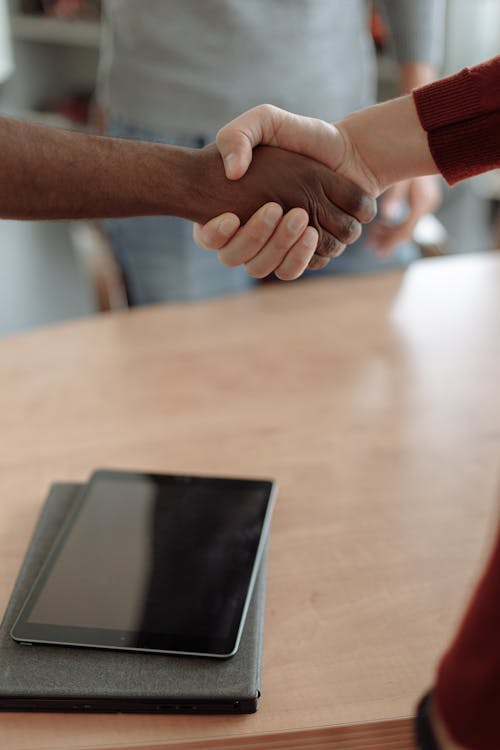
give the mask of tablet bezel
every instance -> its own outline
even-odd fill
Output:
[[[235,654],[238,648],[252,592],[268,533],[277,488],[274,480],[249,478],[147,473],[100,469],[93,473],[88,482],[82,489],[73,509],[63,526],[40,571],[11,630],[11,637],[18,642],[138,651],[180,655],[226,658]],[[232,631],[227,638],[203,637],[186,637],[181,634],[162,634],[146,632],[83,627],[77,627],[29,622],[29,617],[56,562],[70,532],[92,490],[93,483],[103,479],[135,482],[145,480],[149,482],[219,482],[230,485],[257,484],[266,489],[267,503],[261,526],[260,536],[249,581],[240,616],[235,618]]]

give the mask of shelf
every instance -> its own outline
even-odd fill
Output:
[[[13,116],[22,120],[52,127],[62,128],[68,130],[73,130],[86,133],[93,132],[89,126],[77,123],[71,120],[64,115],[56,112],[44,111],[33,109],[23,109],[11,114]]]
[[[69,128],[73,128],[71,121],[67,118],[55,112],[46,112],[35,110],[22,110],[15,115],[23,120],[35,123],[68,129]]]
[[[99,21],[87,21],[81,20],[69,21],[24,14],[15,14],[10,17],[12,35],[14,39],[47,43],[95,48],[99,47],[101,30]]]

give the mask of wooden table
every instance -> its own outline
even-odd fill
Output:
[[[419,262],[406,273],[275,285],[244,296],[189,306],[157,307],[73,322],[0,341],[0,609],[4,609],[43,497],[53,480],[85,480],[94,467],[277,477],[280,487],[271,535],[261,708],[256,715],[223,717],[104,715],[0,714],[1,750],[149,749],[162,748],[202,749],[385,748],[404,750],[411,747],[411,718],[417,698],[430,683],[437,657],[449,639],[488,547],[496,514],[495,490],[500,444],[500,259],[493,254]]]

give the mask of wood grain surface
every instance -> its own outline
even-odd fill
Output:
[[[1,750],[35,750],[197,748],[403,750],[411,748],[411,717],[420,694],[431,684],[435,663],[450,637],[488,549],[496,520],[496,489],[500,439],[500,260],[492,254],[418,262],[406,273],[271,285],[243,296],[199,304],[152,307],[62,325],[0,340],[0,610],[4,609],[44,496],[53,480],[84,481],[96,467],[277,478],[279,493],[271,531],[261,705],[257,715],[220,717],[32,714],[0,713]]]

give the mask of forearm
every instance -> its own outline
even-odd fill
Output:
[[[439,172],[430,152],[425,131],[421,126],[412,96],[408,95],[353,113],[336,124],[351,152],[346,154],[341,171],[350,175],[354,160],[362,164],[367,168],[357,174],[363,188],[372,195],[377,196],[393,183],[409,178]]]
[[[362,179],[357,183],[366,189],[368,185],[372,194],[378,194],[394,182],[410,177],[441,172],[450,184],[500,166],[500,91],[498,84],[500,73],[500,55],[487,62],[417,89],[413,94],[353,113],[337,124],[346,144],[346,153],[342,161],[342,173],[353,175],[356,168]]]
[[[318,248],[325,256],[339,251],[339,245],[352,242],[360,233],[359,221],[371,221],[375,211],[374,201],[353,183],[340,177],[316,161],[280,148],[258,148],[250,171],[238,182],[227,179],[220,154],[214,143],[202,149],[183,149],[156,143],[146,143],[72,133],[0,118],[0,217],[15,219],[109,218],[137,215],[172,215],[202,223],[230,210],[244,223],[263,205],[270,202],[277,203],[285,212],[295,208],[305,209],[318,235]]]
[[[145,143],[88,135],[41,126],[0,117],[0,146],[2,154],[0,173],[0,217],[11,219],[63,219],[96,218],[164,214],[193,218],[192,185],[196,173],[194,151],[152,143]]]

